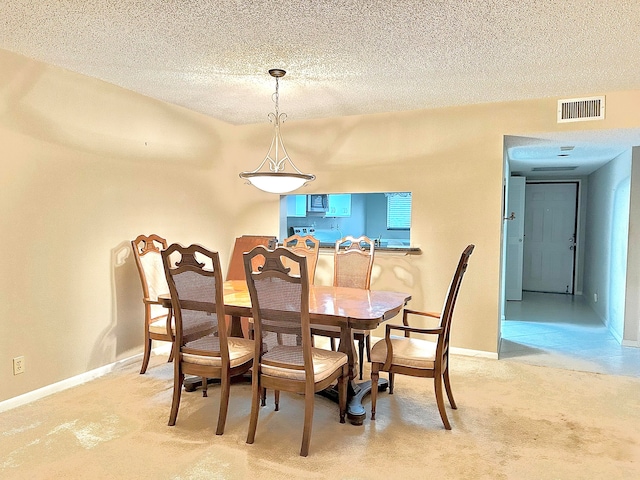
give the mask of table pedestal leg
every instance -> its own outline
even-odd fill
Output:
[[[357,357],[355,353],[355,348],[354,341],[351,329],[347,326],[341,330],[341,338],[339,350],[345,353],[348,358],[350,378],[348,382],[347,393],[347,417],[350,422],[355,425],[362,425],[366,416],[366,412],[362,404],[363,398],[371,392],[371,381],[366,381],[359,383],[355,382],[357,367]],[[317,393],[338,403],[339,399],[337,385]],[[387,389],[388,385],[388,380],[383,378],[378,378],[378,391],[383,391]]]
[[[352,382],[353,395],[348,399],[347,414],[348,420],[354,425],[362,425],[364,420],[366,417],[366,412],[362,404],[363,398],[370,393],[372,388],[371,381],[367,381],[356,384]],[[377,387],[379,392],[387,389],[388,385],[388,380],[381,378],[379,378]]]
[[[362,425],[366,416],[366,411],[362,404],[363,398],[371,392],[371,381],[366,381],[358,384],[351,380],[348,385],[347,415],[348,420],[354,425]],[[318,394],[337,403],[339,402],[338,387],[331,387],[322,391],[318,392]],[[383,378],[379,378],[378,383],[378,391],[383,391],[387,389],[388,385],[388,380]]]

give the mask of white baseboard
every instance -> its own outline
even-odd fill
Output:
[[[628,340],[622,340],[621,344],[623,345],[621,346],[632,347],[636,347],[636,348],[640,347],[640,342],[636,341]]]
[[[452,354],[482,358],[494,359],[498,360],[498,353],[474,350],[462,348],[454,347],[449,347]]]
[[[119,367],[142,361],[142,354],[138,354],[98,368],[55,383],[0,402],[0,413],[27,404],[45,397],[101,377],[113,371]],[[170,351],[170,345],[166,344],[151,350],[155,354],[168,355]]]

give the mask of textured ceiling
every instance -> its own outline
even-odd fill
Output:
[[[397,0],[318,0],[298,1],[276,0],[257,1],[239,0],[3,0],[0,9],[0,47],[81,73],[236,124],[263,122],[272,109],[271,96],[275,83],[266,70],[276,67],[289,71],[280,84],[280,109],[295,119],[397,111],[545,97],[591,95],[614,90],[640,89],[640,3],[636,0]]]
[[[266,72],[271,68],[284,68],[288,73],[280,83],[280,108],[291,120],[423,109],[470,104],[551,97],[588,96],[613,91],[640,89],[640,2],[636,0],[288,0],[3,0],[0,6],[0,48],[91,76],[234,124],[266,122],[276,82]],[[532,165],[581,164],[581,169],[570,174],[587,174],[631,145],[640,145],[640,130],[596,139],[551,136],[537,139],[510,137],[506,141],[513,170],[529,171]],[[575,145],[570,157],[557,157],[560,146]],[[603,148],[593,147],[595,139]]]

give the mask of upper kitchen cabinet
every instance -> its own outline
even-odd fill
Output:
[[[307,212],[307,200],[306,195],[286,195],[286,207],[287,217],[305,217]]]
[[[328,194],[328,209],[326,215],[328,217],[351,217],[351,194]]]

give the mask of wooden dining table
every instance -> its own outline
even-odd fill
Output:
[[[339,350],[345,353],[348,357],[350,376],[348,392],[347,417],[353,425],[361,425],[366,417],[366,413],[361,400],[371,391],[371,381],[356,382],[357,356],[352,333],[353,329],[366,330],[373,330],[381,323],[398,315],[406,304],[411,299],[411,295],[399,292],[376,290],[369,290],[341,287],[311,285],[309,303],[310,322],[314,325],[327,325],[340,327],[341,333]],[[242,337],[241,317],[252,318],[251,301],[245,280],[231,280],[224,282],[224,291],[225,313],[232,317],[231,335]],[[170,296],[167,294],[158,296],[166,308],[171,306]],[[380,379],[378,387],[381,391],[387,388],[387,379]],[[326,396],[333,398],[335,392],[326,392]]]

